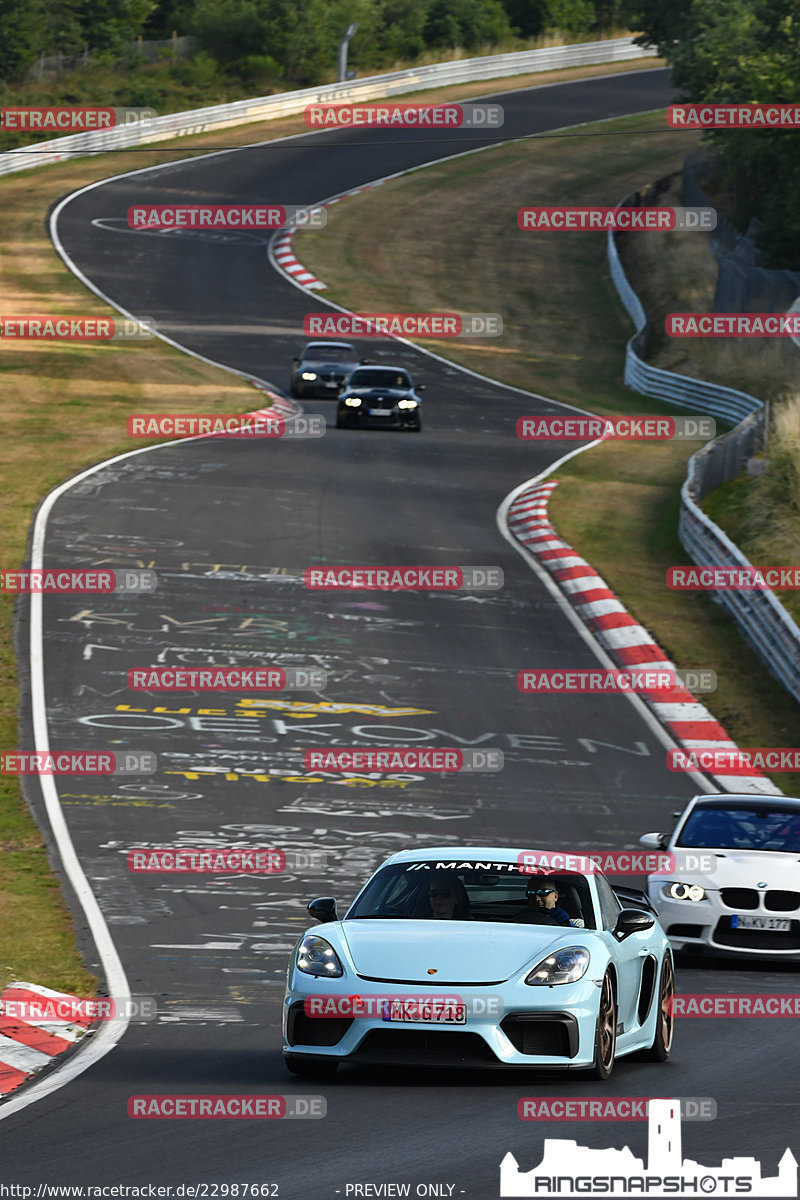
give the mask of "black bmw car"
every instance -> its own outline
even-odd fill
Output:
[[[424,389],[424,385],[417,385],[416,390],[409,374],[403,367],[382,366],[359,366],[352,373],[341,390],[337,411],[337,428],[342,428],[386,426],[416,431],[421,429],[421,399],[418,393]]]
[[[297,398],[337,398],[341,386],[359,362],[355,348],[348,342],[311,341],[307,344],[300,355],[293,359],[290,382],[290,394]]]

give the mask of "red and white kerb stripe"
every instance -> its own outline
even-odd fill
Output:
[[[528,548],[551,574],[561,590],[618,667],[644,666],[654,669],[677,669],[644,627],[634,620],[601,576],[557,534],[547,515],[548,500],[559,481],[549,480],[524,489],[511,504],[507,518],[508,527],[515,538]],[[679,745],[687,749],[738,749],[735,743],[706,707],[689,690],[674,690],[668,703],[658,698],[658,693],[642,693],[643,699]],[[713,775],[723,791],[783,794],[764,775],[744,776]]]

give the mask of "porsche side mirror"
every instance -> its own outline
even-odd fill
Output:
[[[372,365],[372,360],[371,360],[367,358],[363,358],[359,360],[360,365]]]
[[[312,900],[307,906],[307,910],[312,917],[322,923],[327,923],[338,919],[337,903],[334,897],[324,897]]]
[[[416,391],[419,392],[426,390],[426,386],[423,382],[422,384],[417,384],[415,388]]]
[[[658,850],[664,848],[666,839],[664,834],[655,832],[642,835],[639,839],[640,844],[651,850]]]
[[[623,909],[619,914],[613,933],[614,937],[620,942],[635,933],[644,932],[652,928],[655,923],[655,916],[638,909]]]
[[[296,355],[295,355],[292,360],[292,361],[296,363],[301,361],[300,356]]]

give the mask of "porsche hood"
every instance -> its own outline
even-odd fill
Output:
[[[426,983],[435,986],[441,984],[479,985],[506,981],[554,945],[582,939],[583,930],[545,925],[501,925],[497,923],[421,920],[352,919],[341,923],[341,932],[359,976],[373,981]]]

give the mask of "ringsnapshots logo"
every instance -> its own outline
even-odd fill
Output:
[[[599,206],[560,206],[526,206],[518,210],[517,225],[522,231],[633,231],[638,230],[713,231],[717,225],[717,211],[711,207]]]
[[[250,847],[237,845],[226,847],[134,847],[127,852],[126,859],[128,870],[136,874],[272,874],[302,871],[324,872],[328,865],[328,856],[326,851],[287,850],[265,847]]]
[[[346,313],[322,312],[306,314],[303,320],[304,334],[311,337],[415,337],[448,338],[471,337],[500,337],[503,332],[503,320],[499,313],[477,313],[465,314],[432,312],[414,313]]]
[[[642,665],[625,669],[540,669],[519,671],[517,678],[518,691],[530,694],[587,694],[610,695],[619,694],[658,695],[660,699],[678,692],[709,693],[717,690],[717,676],[711,669],[680,669]]]
[[[39,570],[0,570],[0,594],[64,594],[151,593],[157,589],[157,576],[155,571],[148,569],[126,569],[121,571],[97,570],[80,570],[51,568]]]
[[[730,338],[794,338],[800,335],[800,312],[789,312],[781,314],[767,313],[714,313],[704,312],[668,314],[665,319],[665,331],[669,337],[677,338],[684,337],[700,338],[707,337]]]
[[[667,1197],[694,1197],[712,1194],[720,1196],[737,1194],[762,1197],[797,1196],[797,1161],[787,1148],[778,1165],[778,1174],[770,1177],[762,1174],[761,1163],[752,1156],[727,1158],[718,1166],[707,1167],[682,1155],[682,1113],[680,1098],[651,1098],[648,1108],[648,1156],[646,1161],[633,1156],[630,1149],[592,1148],[576,1144],[575,1140],[549,1139],[545,1140],[540,1164],[523,1172],[512,1152],[507,1152],[500,1165],[500,1197],[558,1197],[564,1199],[589,1195]]]
[[[141,204],[130,206],[127,211],[127,227],[136,230],[236,230],[240,231],[277,230],[287,227],[317,229],[324,228],[327,222],[326,209],[295,205],[270,204],[218,205],[195,204],[152,205]]]
[[[311,590],[346,590],[421,591],[435,590],[452,591],[496,591],[502,589],[504,582],[503,570],[498,567],[458,567],[411,565],[401,566],[337,565],[333,566],[306,568],[304,572],[304,586]]]
[[[15,340],[32,341],[115,342],[148,341],[156,335],[156,323],[151,317],[138,319],[114,317],[37,315],[0,316],[0,338],[8,342]]]
[[[517,1104],[517,1114],[520,1120],[541,1122],[558,1121],[645,1121],[649,1119],[651,1101],[664,1099],[660,1097],[610,1097],[603,1099],[576,1097],[526,1097],[521,1098]],[[711,1121],[717,1118],[717,1101],[709,1097],[679,1097],[681,1119],[687,1121]]]
[[[767,772],[791,773],[800,771],[800,748],[763,747],[742,749],[734,747],[718,749],[702,749],[692,748],[667,750],[666,766],[672,772],[705,772],[713,775],[754,776]]]
[[[504,124],[504,110],[499,104],[467,103],[424,104],[394,103],[393,104],[352,105],[316,104],[305,108],[305,123],[310,129],[373,127],[385,129],[409,129],[498,128]]]
[[[666,575],[667,586],[672,590],[703,591],[800,590],[800,567],[794,566],[756,565],[730,567],[709,565],[675,566],[668,568]]]
[[[716,436],[716,419],[704,415],[676,417],[645,415],[637,416],[611,415],[588,417],[536,416],[518,418],[516,427],[517,437],[523,440],[585,441],[598,439],[632,441],[709,440]]]
[[[585,851],[574,853],[545,850],[531,850],[522,852],[517,859],[519,874],[537,875],[558,874],[592,875],[599,873],[617,876],[667,876],[679,871],[690,871],[694,874],[710,875],[716,871],[717,861],[715,854],[698,851],[641,851],[624,849],[612,850]]]
[[[62,106],[0,107],[0,130],[49,133],[75,133],[133,126],[148,127],[156,117],[156,110],[151,108],[130,107]]]
[[[399,772],[432,773],[496,773],[504,768],[504,756],[502,751],[495,749],[482,749],[430,748],[393,746],[381,748],[359,748],[308,750],[304,751],[304,765],[306,769],[333,772]]]
[[[326,1097],[318,1095],[263,1095],[217,1094],[194,1095],[182,1094],[150,1094],[129,1097],[127,1104],[127,1115],[134,1119],[214,1119],[233,1120],[256,1119],[265,1120],[288,1119],[321,1119],[327,1115]]]
[[[133,691],[156,692],[207,692],[211,691],[236,692],[280,692],[286,690],[304,690],[323,691],[327,685],[327,672],[317,668],[248,668],[228,667],[180,668],[155,666],[146,668],[132,668],[127,673],[127,687]]]
[[[0,752],[0,775],[35,776],[106,776],[151,775],[157,771],[157,758],[155,752],[147,751],[128,750],[117,753],[102,751],[26,751]]]
[[[666,111],[667,124],[672,128],[701,129],[740,128],[749,129],[767,128],[774,129],[800,128],[800,105],[788,103],[767,104],[749,103],[696,103],[669,105]]]
[[[258,413],[224,415],[216,414],[182,414],[156,413],[138,414],[127,418],[126,427],[128,436],[135,439],[166,438],[174,439],[202,437],[280,439],[322,438],[326,434],[325,416],[301,415],[286,418],[263,411]]]
[[[466,1024],[468,1018],[487,1019],[501,1019],[505,1011],[502,996],[492,994],[464,997],[457,994],[432,996],[428,993],[381,994],[371,995],[336,995],[328,993],[307,995],[303,1002],[303,1012],[308,1018],[329,1019],[343,1018],[380,1020],[389,1023],[412,1023]]]

